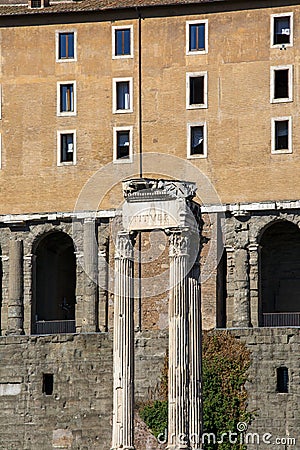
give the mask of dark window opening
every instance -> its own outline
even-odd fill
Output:
[[[288,368],[286,367],[280,367],[278,368],[277,369],[277,392],[280,393],[288,393],[289,389],[289,381]]]
[[[130,29],[117,29],[119,30],[115,30],[115,55],[118,56],[126,55],[130,55],[131,51],[130,35],[131,31]]]
[[[48,374],[44,373],[43,376],[43,381],[42,392],[46,395],[52,395],[53,393],[53,389],[54,381],[53,374]]]
[[[73,162],[74,156],[74,137],[73,133],[67,133],[65,134],[61,134],[61,162]]]
[[[191,139],[190,154],[193,155],[204,155],[204,127],[202,126],[195,126],[191,128]]]
[[[117,95],[117,110],[125,110],[130,109],[130,90],[129,81],[125,81],[123,82],[118,82],[116,83]]]
[[[289,44],[290,42],[290,16],[286,16],[284,17],[274,17],[274,32],[273,43],[274,45],[279,44]]]
[[[275,81],[274,98],[277,99],[284,98],[288,98],[289,96],[289,71],[288,69],[285,69],[281,70],[275,70],[274,78],[275,76],[274,83]]]
[[[289,121],[287,120],[283,120],[281,121],[275,121],[275,150],[278,150],[289,149],[289,139],[288,135]]]
[[[204,76],[199,76],[201,77],[190,77],[190,105],[201,104],[205,103],[204,102]]]
[[[205,50],[205,23],[200,23],[202,24],[191,24],[189,27],[189,51],[198,51]]]
[[[74,57],[74,33],[60,33],[59,36],[59,59],[73,59]]]
[[[117,159],[129,159],[130,153],[130,132],[128,131],[117,131]]]
[[[31,0],[31,8],[40,8],[42,7],[42,3],[41,0]]]
[[[63,112],[73,112],[74,110],[74,89],[73,84],[68,84],[64,85],[60,85],[60,111]]]

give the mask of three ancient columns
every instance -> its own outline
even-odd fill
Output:
[[[199,269],[197,262],[190,267],[191,246],[193,242],[191,230],[184,228],[171,231],[169,237],[170,277],[169,324],[169,408],[168,431],[168,448],[176,450],[197,448],[201,433],[201,323],[200,302]],[[133,418],[134,396],[134,360],[133,263],[134,233],[119,232],[116,241],[115,266],[115,299],[114,322],[114,390],[113,429],[112,450],[134,450],[134,429]]]

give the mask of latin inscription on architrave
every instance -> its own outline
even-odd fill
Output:
[[[124,229],[131,231],[136,230],[140,230],[163,229],[171,227],[178,227],[180,224],[180,206],[177,201],[160,201],[156,202],[126,203],[123,205],[123,223]]]

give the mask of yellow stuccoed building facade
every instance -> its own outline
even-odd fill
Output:
[[[185,199],[190,207],[199,235],[202,329],[227,329],[251,350],[252,363],[249,372],[252,383],[247,383],[249,410],[259,412],[248,431],[281,437],[281,444],[294,449],[300,430],[299,414],[300,240],[300,150],[299,115],[300,5],[291,1],[193,0],[106,1],[98,0],[29,0],[29,4],[11,0],[0,0],[0,362],[0,449],[27,450],[58,448],[112,450],[126,449],[144,450],[149,434],[141,442],[137,423],[127,432],[113,414],[113,381],[116,353],[113,345],[116,311],[116,267],[119,256],[118,239],[126,227],[122,218],[124,197],[145,187],[144,195],[163,201]],[[133,244],[134,293],[132,301],[136,403],[145,402],[159,381],[168,344],[170,317],[169,275],[172,257],[170,230],[156,232],[146,227],[129,235]],[[193,204],[188,182],[194,182],[201,211]],[[248,450],[269,448],[269,442],[249,443]],[[155,221],[157,204],[142,216]],[[122,191],[122,181],[133,179],[128,192]],[[121,431],[117,439],[111,428],[117,423]]]

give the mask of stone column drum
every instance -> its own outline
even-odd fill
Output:
[[[8,327],[7,334],[12,334],[19,335],[24,334],[23,325],[24,318],[23,317],[23,241],[18,239],[12,238],[9,244],[9,290],[8,313]]]
[[[119,232],[116,239],[115,262],[114,333],[113,355],[114,359],[114,377],[113,418],[113,427],[112,450],[134,450],[134,419],[133,415],[134,395],[134,303],[133,268],[134,270],[133,252],[133,236],[126,232]]]

